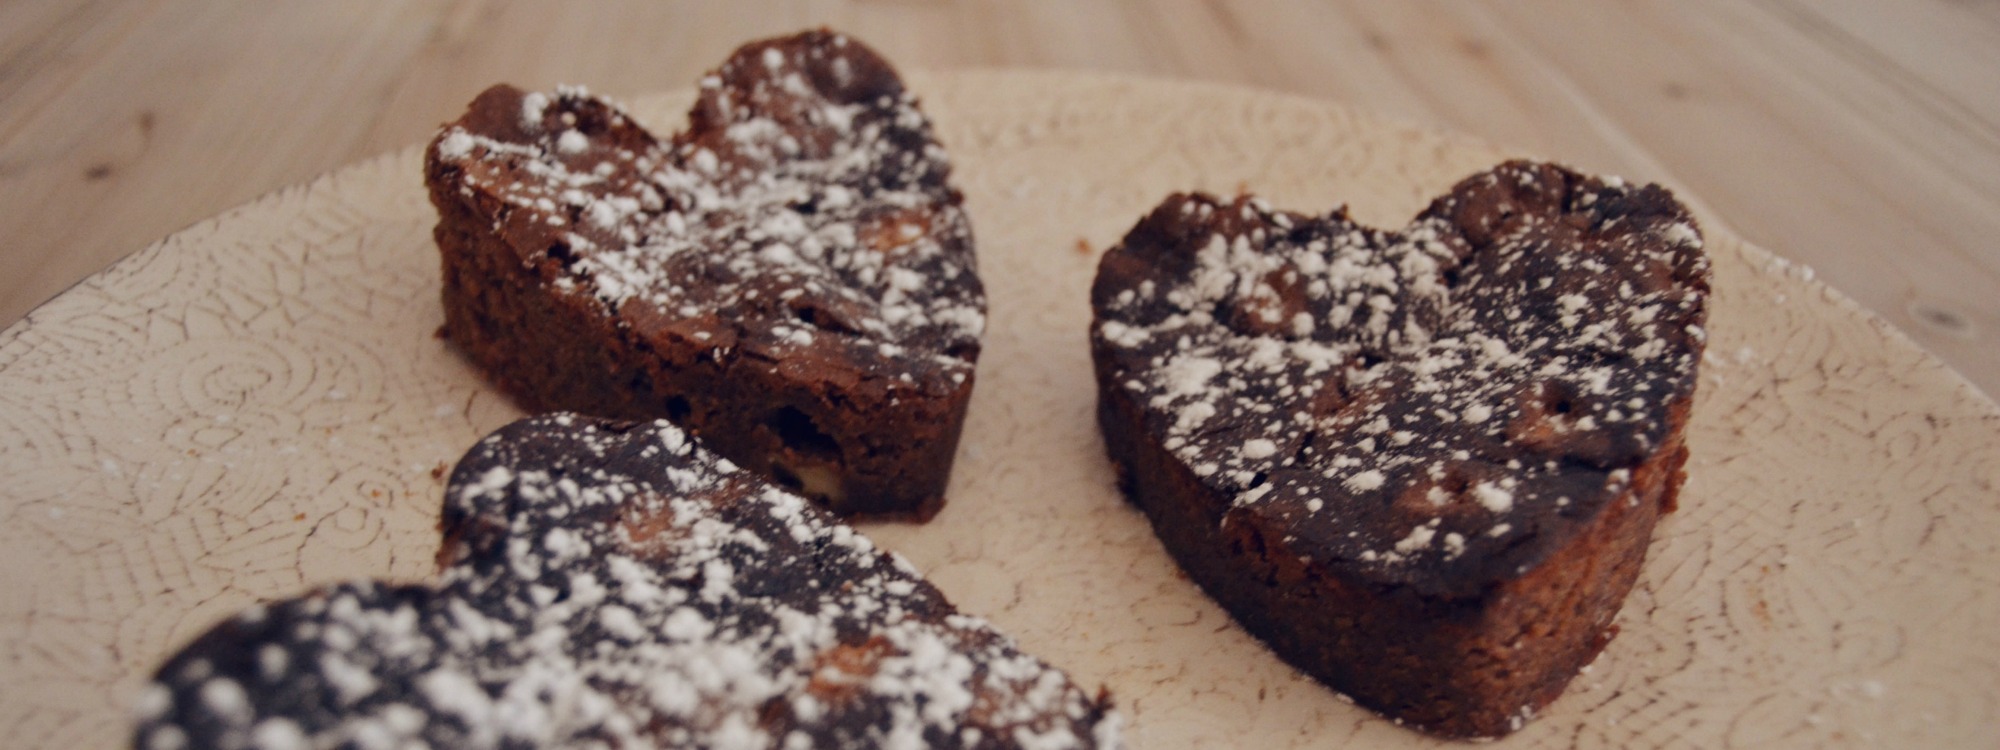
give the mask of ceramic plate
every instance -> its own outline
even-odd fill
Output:
[[[91,278],[0,335],[0,735],[19,748],[122,747],[128,698],[161,658],[215,621],[255,601],[354,576],[417,580],[431,573],[443,472],[478,437],[520,415],[439,339],[438,264],[415,146],[264,198],[177,234]],[[1187,83],[1016,71],[913,77],[958,165],[992,302],[986,348],[947,507],[929,526],[869,525],[877,541],[908,556],[965,610],[987,616],[1086,684],[1107,684],[1126,712],[1133,747],[1403,747],[1436,743],[1349,705],[1277,661],[1177,572],[1140,515],[1119,500],[1094,422],[1086,294],[1098,254],[1171,190],[1255,191],[1282,207],[1319,212],[1345,202],[1362,221],[1396,227],[1454,181],[1509,155],[1476,142],[1391,125],[1324,102]],[[1690,431],[1691,465],[1679,512],[1665,519],[1612,646],[1536,721],[1506,742],[1511,746],[1930,746],[1991,744],[2000,725],[2000,411],[1932,357],[1803,270],[1709,227],[1715,274],[1710,343]],[[659,131],[678,129],[689,93],[634,101],[633,113]]]

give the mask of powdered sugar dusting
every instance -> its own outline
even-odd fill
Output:
[[[1225,203],[1202,195],[1170,198],[1111,254],[1137,256],[1142,272],[1100,277],[1092,298],[1098,312],[1094,340],[1103,377],[1141,404],[1155,439],[1206,484],[1242,508],[1287,508],[1303,517],[1329,519],[1295,529],[1330,547],[1301,554],[1389,565],[1430,558],[1478,566],[1487,554],[1515,554],[1547,527],[1523,508],[1548,509],[1565,496],[1564,512],[1578,517],[1624,486],[1613,475],[1660,450],[1670,430],[1662,404],[1691,391],[1704,311],[1707,262],[1691,218],[1659,188],[1586,178],[1548,166],[1517,161],[1469,179],[1399,233],[1357,226],[1341,212],[1318,218],[1280,212],[1251,197]],[[1382,529],[1433,529],[1384,539]]]
[[[697,119],[709,127],[666,143],[656,141],[614,105],[575,89],[521,95],[526,138],[450,126],[436,139],[435,159],[458,169],[465,190],[497,199],[513,232],[547,235],[546,257],[556,261],[552,285],[592,297],[610,315],[642,303],[646,319],[682,320],[706,332],[718,358],[744,349],[776,356],[807,347],[831,347],[860,362],[889,361],[894,370],[940,381],[969,374],[985,324],[985,299],[974,269],[969,224],[946,180],[951,166],[914,99],[890,78],[857,83],[855,71],[881,69],[870,53],[836,35],[805,35],[805,43],[752,45],[703,80]],[[715,336],[711,328],[731,328],[734,336]]]

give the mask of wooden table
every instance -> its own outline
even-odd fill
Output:
[[[1317,96],[1434,128],[1456,130],[1600,171],[1669,184],[1744,238],[1814,268],[1824,280],[1891,322],[1989,393],[2000,392],[2000,41],[2000,3],[1938,0],[1695,2],[1206,2],[921,3],[916,1],[669,3],[406,2],[373,4],[12,0],[0,5],[0,283],[0,325],[10,324],[81,278],[194,221],[365,157],[421,141],[487,84],[504,80],[535,89],[576,82],[617,98],[683,87],[740,41],[823,23],[865,38],[904,68],[1061,67],[1209,80]]]

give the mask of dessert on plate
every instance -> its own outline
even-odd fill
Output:
[[[882,551],[823,510],[702,448],[669,422],[632,423],[561,414],[524,419],[483,440],[460,461],[449,481],[442,520],[444,574],[431,584],[343,583],[251,609],[212,628],[168,660],[141,694],[135,748],[459,747],[1086,748],[1116,746],[1118,720],[1104,695],[1088,693],[980,619],[962,614],[899,557]]]
[[[973,382],[986,310],[970,229],[944,153],[924,115],[889,64],[856,40],[825,30],[748,43],[702,80],[687,130],[661,140],[617,107],[574,87],[544,95],[495,85],[440,131],[426,153],[425,181],[440,218],[434,233],[443,258],[444,333],[493,380],[531,410],[567,410],[628,419],[666,418],[697,434],[712,449],[845,515],[926,519],[940,507]]]
[[[1399,722],[1447,737],[1493,737],[1515,730],[1556,697],[1616,632],[1613,620],[1637,576],[1657,518],[1673,509],[1686,457],[1685,429],[1703,343],[1709,267],[1694,220],[1666,189],[1583,175],[1553,164],[1515,161],[1465,179],[1397,232],[1360,227],[1341,209],[1320,217],[1278,210],[1252,197],[1170,196],[1103,257],[1091,294],[1101,430],[1127,496],[1147,514],[1165,547],[1193,579],[1277,655],[1340,693]]]

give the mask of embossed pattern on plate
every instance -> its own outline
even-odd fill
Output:
[[[0,335],[0,735],[22,748],[123,746],[125,703],[168,650],[249,602],[348,577],[420,578],[430,572],[440,476],[477,437],[519,415],[438,338],[437,261],[414,147],[267,197],[172,236],[83,283]],[[1139,515],[1119,501],[1094,425],[1086,291],[1099,253],[1170,190],[1248,188],[1296,211],[1349,203],[1360,220],[1395,227],[1451,183],[1508,155],[1486,145],[1383,123],[1323,102],[1206,85],[1057,73],[912,75],[958,164],[992,301],[987,347],[947,507],[930,526],[869,526],[877,541],[908,556],[965,610],[989,616],[1036,653],[1119,696],[1134,747],[1422,746],[1436,743],[1350,706],[1275,660],[1176,572]],[[1907,339],[1790,264],[1709,228],[1715,275],[1710,347],[1690,434],[1693,457],[1680,511],[1664,521],[1618,637],[1591,671],[1509,744],[1524,746],[1947,746],[1989,744],[2000,729],[2000,410]],[[633,112],[661,132],[679,126],[687,93],[640,99]]]

